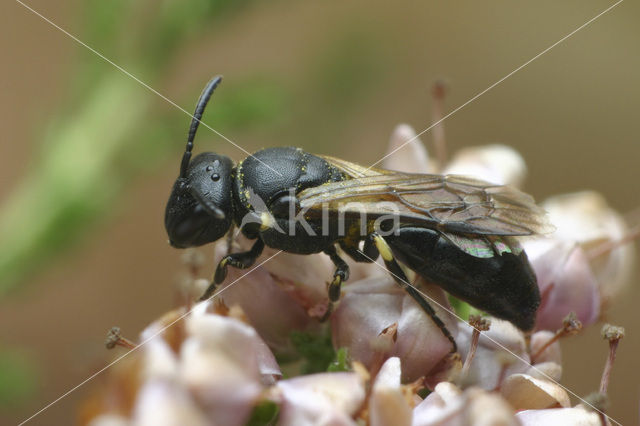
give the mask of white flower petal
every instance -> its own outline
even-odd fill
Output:
[[[148,326],[141,334],[141,342],[146,342],[143,347],[143,357],[144,357],[142,374],[143,380],[149,378],[161,378],[172,379],[177,375],[178,361],[177,356],[163,337],[163,333],[162,328],[166,326],[163,321],[159,320]]]
[[[601,420],[599,415],[595,412],[587,410],[584,407],[578,406],[571,408],[563,408],[536,410],[528,410],[517,412],[516,417],[520,422],[522,426],[537,426],[541,425],[558,426],[570,425],[591,426],[601,426]]]
[[[400,124],[394,130],[391,136],[388,147],[387,154],[392,153],[382,161],[382,167],[386,169],[399,171],[407,173],[429,173],[433,170],[430,166],[428,153],[424,145],[420,139],[416,137],[415,131],[409,124]]]
[[[542,301],[537,313],[536,328],[554,331],[562,327],[562,320],[571,312],[575,312],[577,317],[585,326],[593,323],[598,319],[600,312],[600,299],[598,282],[592,271],[588,260],[583,250],[577,245],[554,239],[545,238],[524,241],[523,248],[531,255],[529,259],[536,274],[542,297]]]
[[[138,392],[138,396],[133,411],[132,420],[132,424],[136,426],[160,426],[191,425],[196,426],[203,425],[209,425],[210,423],[196,405],[188,393],[170,381],[153,379],[146,382]]]
[[[122,416],[117,414],[101,414],[91,420],[88,424],[88,426],[130,426],[131,424],[128,418]]]
[[[498,394],[486,392],[476,388],[472,388],[467,391],[468,396],[468,400],[466,408],[466,419],[471,419],[470,423],[476,426],[492,426],[496,425],[511,426],[517,426],[519,422],[515,419],[513,410],[505,400],[501,398]]]
[[[532,409],[541,409],[555,407],[559,406],[564,407],[570,407],[570,402],[569,395],[562,387],[548,380],[538,379],[532,377],[525,374],[514,374],[506,378],[501,387],[501,392],[503,396],[511,405],[515,410]]]
[[[517,425],[512,408],[498,394],[487,392],[478,388],[469,388],[463,393],[451,383],[443,382],[438,384],[432,393],[414,409],[413,426],[441,426],[476,425],[482,426],[505,425]]]
[[[529,369],[524,373],[538,379],[560,381],[562,374],[562,368],[561,364],[551,361],[545,362],[537,363],[529,368]]]
[[[412,381],[429,373],[451,350],[451,344],[434,322],[417,304],[414,300],[398,287],[389,275],[385,275],[360,281],[346,286],[342,301],[332,318],[334,347],[347,347],[353,360],[361,362],[372,371],[376,371],[389,356],[397,356],[402,359],[403,381]],[[423,286],[421,291],[447,307],[448,303],[441,289],[434,286]],[[432,304],[438,315],[445,323],[454,336],[456,332],[456,321],[447,312]],[[397,326],[395,333],[396,340],[389,342],[380,334],[393,325]]]
[[[374,383],[369,401],[369,417],[371,426],[384,426],[388,425],[407,426],[411,425],[412,421],[412,409],[403,392],[401,385],[401,364],[400,359],[396,357],[391,357],[383,365],[377,375]]]
[[[290,333],[295,330],[302,331],[310,331],[318,328],[317,321],[309,317],[303,305],[296,300],[292,294],[276,283],[270,273],[264,268],[260,267],[244,278],[227,287],[221,296],[227,306],[239,305],[249,320],[263,339],[275,350],[281,354],[291,350]],[[244,271],[230,269],[228,279],[230,284],[239,278]]]
[[[278,382],[276,386],[280,391],[282,401],[279,419],[279,425],[287,426],[340,425],[356,425],[352,418],[360,407],[365,397],[364,383],[359,375],[355,373],[322,373],[298,377]]]
[[[468,373],[471,382],[489,391],[498,387],[501,379],[511,374],[525,372],[529,367],[529,359],[523,334],[509,322],[495,318],[491,318],[491,326],[489,330],[481,334],[476,352]],[[465,359],[468,354],[473,328],[465,323],[459,323],[459,329],[457,341],[460,354]]]
[[[445,169],[445,174],[460,174],[474,176],[492,183],[520,187],[527,173],[525,162],[518,152],[512,148],[504,145],[495,144],[477,147],[472,147],[463,149],[457,152],[452,160]]]
[[[620,240],[628,234],[629,230],[628,226],[617,212],[610,208],[603,196],[593,191],[585,191],[561,195],[546,200],[542,205],[549,213],[551,221],[557,228],[554,237],[567,242],[577,242],[586,250],[592,249],[608,242],[615,242]],[[601,295],[606,299],[614,296],[630,280],[636,255],[634,244],[625,244],[593,260],[591,264],[600,286]]]
[[[550,345],[540,354],[534,360],[536,364],[550,361],[560,365],[562,364],[562,355],[559,341],[557,340]],[[555,334],[556,333],[546,330],[536,332],[531,336],[530,347],[530,353],[537,354],[541,348],[547,344],[550,340],[554,338]]]

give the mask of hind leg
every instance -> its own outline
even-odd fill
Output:
[[[387,268],[398,285],[406,291],[430,317],[433,321],[452,344],[452,352],[457,352],[457,345],[453,337],[441,319],[437,315],[433,308],[417,289],[410,284],[405,274],[395,259],[391,249],[383,237],[375,233],[373,233],[368,236],[374,243],[381,255]]]

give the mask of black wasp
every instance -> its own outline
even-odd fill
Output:
[[[469,177],[450,175],[412,174],[362,166],[336,158],[311,154],[294,147],[267,148],[257,152],[237,164],[226,156],[208,152],[199,154],[191,160],[194,137],[206,105],[221,79],[218,75],[209,82],[200,97],[192,120],[178,178],[175,183],[166,208],[165,223],[172,247],[183,248],[202,245],[220,239],[237,225],[244,235],[255,242],[249,251],[228,254],[218,264],[213,282],[203,297],[207,299],[225,278],[227,267],[249,268],[266,246],[297,254],[326,253],[337,267],[328,289],[330,302],[339,300],[341,283],[349,278],[349,268],[335,247],[357,262],[371,262],[380,255],[397,283],[408,292],[431,317],[455,346],[452,336],[426,300],[410,283],[397,261],[401,262],[428,281],[438,285],[451,294],[490,314],[508,320],[524,331],[533,328],[540,296],[535,276],[524,253],[513,237],[546,232],[547,224],[544,211],[535,205],[531,197],[511,187],[495,185]]]

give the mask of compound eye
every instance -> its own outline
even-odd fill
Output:
[[[211,177],[212,181],[216,182],[220,179],[220,175],[216,173],[214,173]]]

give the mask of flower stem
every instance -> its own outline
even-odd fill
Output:
[[[475,355],[478,344],[481,331],[485,331],[489,330],[491,322],[489,319],[481,317],[477,315],[470,315],[469,320],[469,324],[474,328],[471,341],[470,347],[461,372],[461,377],[466,377],[470,368],[471,363]]]
[[[563,319],[563,327],[557,330],[554,336],[548,340],[545,344],[538,349],[536,353],[531,355],[531,364],[535,363],[536,359],[550,346],[561,338],[573,335],[578,333],[582,328],[582,324],[577,318],[575,313],[573,311]]]
[[[609,355],[604,368],[600,385],[600,393],[606,395],[610,379],[611,372],[616,355],[617,348],[620,340],[624,337],[624,328],[615,326],[606,323],[603,327],[602,332],[603,338],[609,341]]]
[[[121,330],[118,326],[114,326],[108,331],[107,336],[105,341],[105,345],[107,349],[112,349],[116,346],[120,346],[129,349],[134,349],[137,345],[131,341],[121,336]]]
[[[434,83],[432,90],[432,95],[434,102],[432,117],[433,122],[437,123],[433,128],[433,135],[435,155],[438,165],[438,171],[441,171],[445,166],[447,159],[447,149],[445,135],[444,124],[441,122],[444,115],[444,100],[446,93],[446,86],[443,80],[439,80]]]

